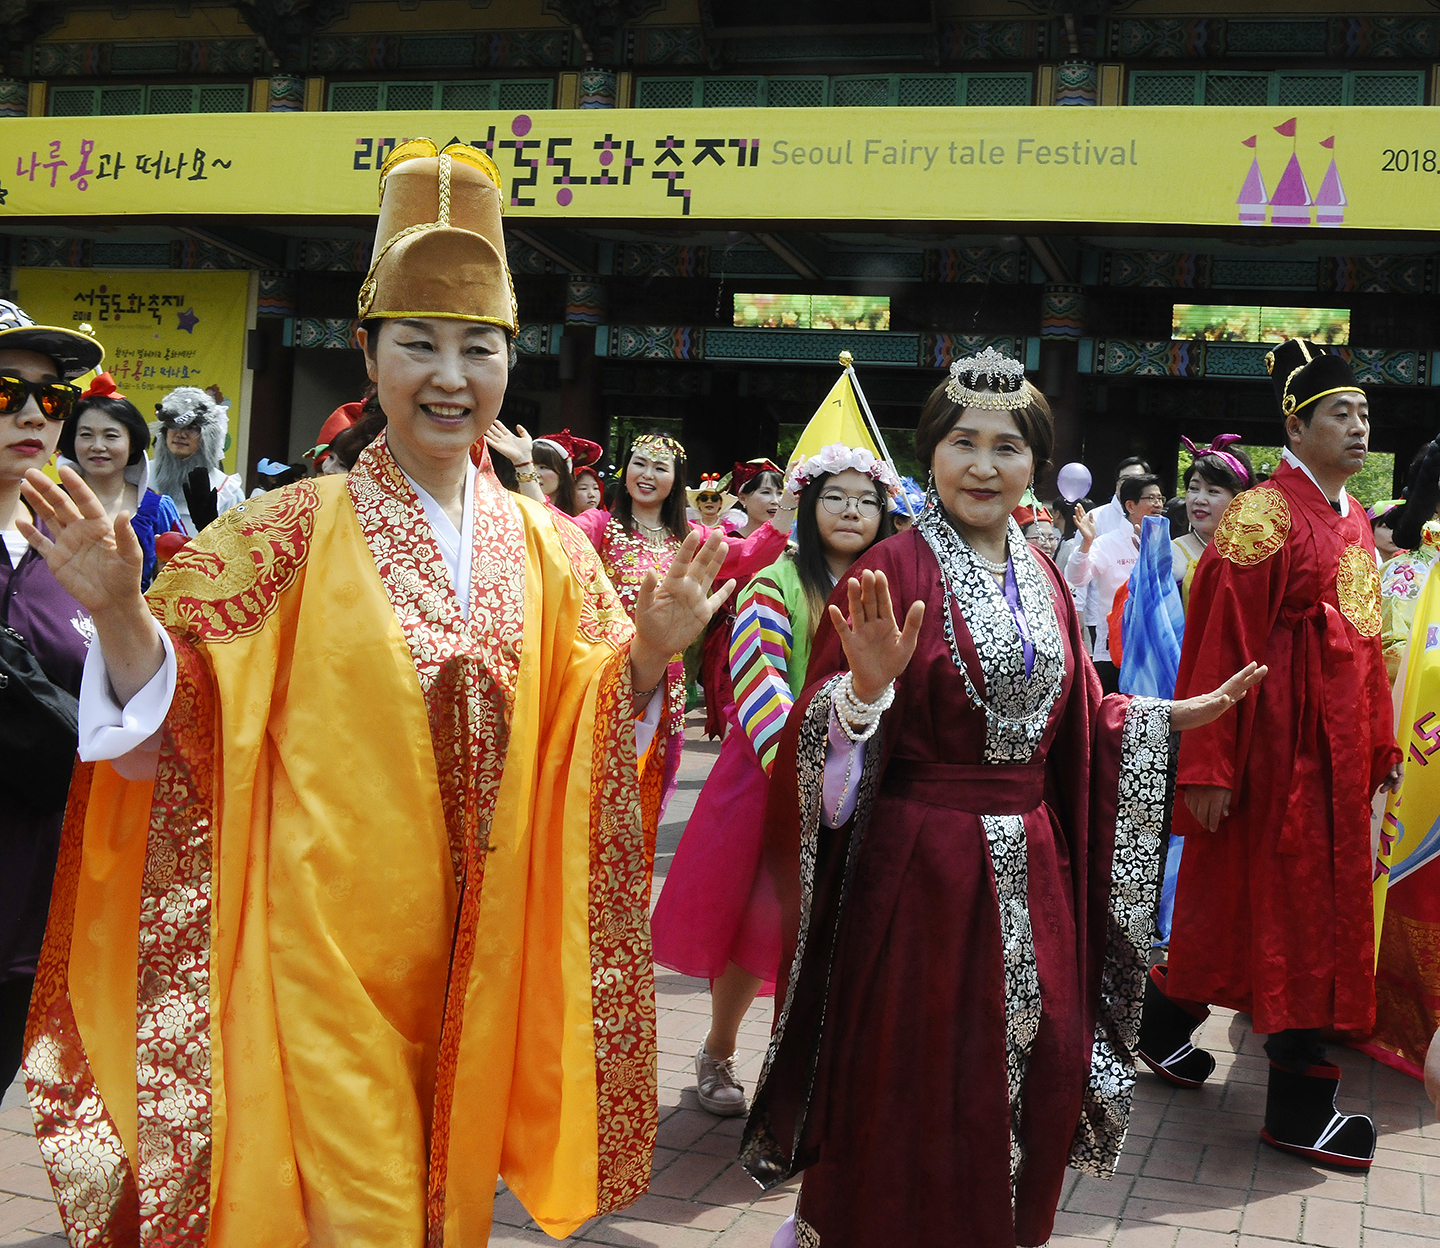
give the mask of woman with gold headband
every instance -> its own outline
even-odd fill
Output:
[[[663,575],[691,535],[724,540],[725,558],[717,579],[732,579],[742,586],[783,554],[795,511],[793,496],[781,501],[789,504],[747,538],[740,538],[719,527],[709,528],[686,519],[686,457],[682,444],[666,435],[646,434],[635,438],[626,461],[623,485],[612,511],[597,507],[576,517],[576,523],[590,538],[624,608],[633,614],[641,584],[649,574]],[[663,811],[674,788],[683,741],[684,693],[684,662],[678,651],[669,668],[668,718],[657,735],[668,740],[659,812]],[[646,823],[647,842],[653,850],[655,827]]]
[[[646,1190],[656,1123],[655,1029],[641,804],[656,801],[635,761],[662,715],[667,661],[700,631],[729,585],[709,594],[722,543],[691,536],[664,570],[635,586],[630,623],[586,539],[564,516],[500,488],[481,440],[504,398],[516,321],[494,165],[478,150],[417,140],[400,147],[383,168],[375,260],[360,293],[361,345],[388,424],[347,475],[303,481],[229,511],[177,556],[142,601],[139,551],[123,515],[112,522],[76,475],[64,474],[70,497],[32,472],[26,492],[54,540],[26,532],[96,623],[82,694],[82,747],[30,1022],[26,1069],[41,1147],[73,1242],[364,1246],[485,1245],[498,1173],[542,1227],[557,1238]]]
[[[1019,364],[992,351],[956,364],[921,412],[914,445],[931,472],[926,508],[913,528],[861,555],[836,587],[812,647],[807,686],[791,708],[772,773],[764,852],[781,896],[785,933],[776,1025],[742,1142],[742,1163],[767,1188],[804,1171],[795,1220],[775,1242],[834,1248],[962,1242],[974,1248],[1045,1244],[1069,1164],[1103,1178],[1113,1173],[1128,1122],[1135,1046],[1152,921],[1170,734],[1218,717],[1262,674],[1251,665],[1212,694],[1179,703],[1102,694],[1068,588],[1052,563],[1033,554],[1011,514],[1053,450],[1051,413]]]

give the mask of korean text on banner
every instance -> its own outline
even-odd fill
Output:
[[[88,322],[106,353],[102,368],[112,374],[119,389],[149,422],[159,401],[177,386],[218,387],[230,405],[230,432],[225,458],[226,472],[233,472],[239,439],[239,403],[243,373],[249,274],[241,271],[115,271],[20,268],[13,273],[19,303],[38,323],[69,327]]]
[[[330,112],[13,118],[0,129],[0,204],[7,213],[35,216],[204,213],[374,216],[378,169],[407,136],[461,140],[486,150],[498,165],[507,215],[560,221],[596,219],[1049,221],[1182,224],[1268,228],[1432,229],[1440,168],[1440,109],[1421,107],[1018,107],[657,109],[464,112]]]

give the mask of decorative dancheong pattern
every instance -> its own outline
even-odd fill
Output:
[[[1336,573],[1336,592],[1340,610],[1362,636],[1371,637],[1380,634],[1382,620],[1381,605],[1381,575],[1374,558],[1363,546],[1352,544],[1346,547],[1339,560]]]
[[[202,538],[179,551],[153,583],[147,597],[152,613],[168,630],[201,642],[223,642],[257,633],[274,610],[282,593],[292,584],[306,560],[321,496],[313,482],[300,481],[259,499],[243,503],[224,513],[205,530]]]
[[[1291,528],[1290,511],[1284,495],[1277,487],[1262,486],[1242,492],[1230,505],[1221,520],[1213,539],[1218,553],[1232,563],[1244,567],[1258,565],[1278,552],[1285,543]]]

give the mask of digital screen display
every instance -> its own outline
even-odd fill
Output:
[[[1280,342],[1295,338],[1304,338],[1326,345],[1348,345],[1350,335],[1350,311],[1346,309],[1205,304],[1174,304],[1172,318],[1172,340],[1261,343]]]
[[[888,330],[890,326],[890,301],[888,296],[830,295],[737,293],[733,297],[733,325],[744,328],[790,328],[856,330]]]

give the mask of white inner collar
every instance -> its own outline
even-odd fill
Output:
[[[462,528],[458,530],[438,501],[407,473],[401,470],[419,498],[451,578],[452,588],[456,594],[463,618],[468,620],[473,548],[473,505],[477,474],[476,465],[467,457],[462,519]]]
[[[1282,460],[1291,466],[1303,472],[1312,482],[1325,499],[1328,505],[1333,506],[1336,501],[1339,503],[1339,515],[1343,517],[1348,516],[1349,502],[1348,492],[1342,487],[1341,494],[1339,500],[1333,500],[1322,489],[1310,468],[1287,448],[1282,448]]]

